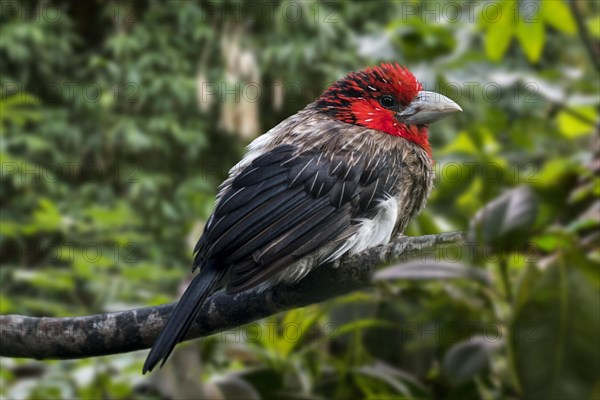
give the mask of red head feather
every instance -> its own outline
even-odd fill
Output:
[[[431,150],[429,144],[426,126],[405,125],[395,118],[395,113],[403,109],[416,97],[418,92],[422,90],[422,86],[408,69],[397,64],[384,63],[379,66],[367,68],[361,71],[351,73],[335,83],[324,92],[317,102],[317,108],[338,120],[344,122],[359,125],[395,136],[400,136],[422,147],[430,154]],[[382,107],[382,100],[384,96],[391,97],[395,104],[391,107]]]

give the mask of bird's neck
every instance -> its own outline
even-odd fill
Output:
[[[424,125],[405,125],[397,121],[391,112],[376,112],[372,111],[377,107],[362,109],[362,102],[353,107],[339,109],[325,108],[320,108],[318,103],[313,103],[310,108],[322,113],[340,122],[345,123],[362,126],[366,128],[378,131],[384,134],[403,138],[420,147],[426,152],[430,159],[432,159],[432,150],[428,138],[428,126]]]
[[[399,127],[395,127],[396,129],[385,132],[394,136],[398,136],[403,138],[415,144],[423,149],[427,154],[432,161],[432,151],[431,146],[428,139],[428,126],[417,126],[413,125],[409,126],[402,125]]]

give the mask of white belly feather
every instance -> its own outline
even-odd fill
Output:
[[[381,245],[386,244],[390,241],[392,233],[396,224],[398,213],[398,203],[395,198],[391,197],[377,205],[379,210],[374,219],[357,219],[361,224],[357,232],[348,248],[349,254],[356,254],[364,251],[369,248]]]

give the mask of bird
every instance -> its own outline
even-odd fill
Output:
[[[219,186],[214,208],[194,249],[192,272],[199,270],[187,288],[155,342],[143,366],[143,373],[150,371],[160,362],[162,366],[197,317],[202,305],[211,294],[222,288],[231,295],[249,290],[260,291],[279,284],[291,284],[303,278],[315,267],[389,242],[393,236],[402,233],[411,219],[423,209],[432,190],[434,179],[434,163],[428,137],[428,125],[462,108],[443,94],[423,90],[423,86],[407,68],[396,63],[383,63],[355,72],[351,72],[328,87],[319,98],[251,142],[244,157],[230,170],[228,178]]]

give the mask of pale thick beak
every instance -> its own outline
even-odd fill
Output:
[[[441,119],[447,116],[451,113],[456,112],[463,111],[461,107],[449,98],[438,93],[427,91],[420,91],[412,102],[403,110],[395,114],[399,122],[409,125],[426,125]]]

